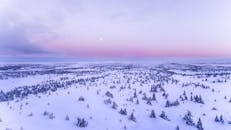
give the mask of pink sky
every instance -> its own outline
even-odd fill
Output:
[[[202,0],[187,1],[181,0],[170,0],[166,1],[158,0],[125,0],[101,0],[97,1],[83,0],[39,0],[41,1],[33,0],[1,0],[0,5],[0,55],[57,55],[78,56],[123,57],[153,57],[157,56],[172,57],[195,57],[206,56],[231,57],[231,0]]]

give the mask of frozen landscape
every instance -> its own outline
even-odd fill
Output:
[[[0,65],[0,129],[3,130],[101,130],[198,130],[231,130],[231,115],[230,111],[231,107],[231,64],[227,63],[171,63],[141,64],[133,62],[129,63],[97,62],[78,62],[76,63],[43,63],[37,64],[33,63],[17,64],[7,64],[5,63]]]
[[[231,130],[231,0],[0,0],[0,130]]]

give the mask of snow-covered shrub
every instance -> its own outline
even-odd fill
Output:
[[[46,116],[50,113],[46,112],[48,111],[44,111],[43,115]]]
[[[103,103],[107,104],[111,104],[112,102],[110,98],[103,101],[105,102]]]
[[[77,118],[77,122],[74,124],[78,127],[82,127],[83,128],[88,126],[88,122],[83,118]]]
[[[122,115],[127,115],[126,107],[125,109],[122,109],[118,112]]]
[[[30,117],[34,116],[33,115],[32,111],[30,114],[27,115]]]
[[[78,100],[79,101],[84,101],[85,100],[83,96],[80,96]]]
[[[113,98],[113,94],[110,92],[108,91],[104,94],[108,97]]]
[[[224,123],[224,120],[222,115],[220,115],[219,119],[217,115],[214,120],[215,122]]]
[[[162,111],[160,115],[161,118],[165,120],[170,121],[170,119],[169,119],[164,111]]]
[[[177,100],[173,102],[171,102],[168,100],[167,99],[165,107],[177,106],[180,105],[179,101]]]
[[[49,115],[49,119],[54,119],[55,118],[54,113],[50,113]]]

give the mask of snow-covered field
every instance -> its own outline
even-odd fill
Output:
[[[217,64],[174,63],[152,64],[120,63],[92,63],[88,63],[32,64],[0,64],[0,130],[98,130],[194,130],[231,130],[231,64]]]

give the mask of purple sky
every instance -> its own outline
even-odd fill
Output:
[[[46,56],[92,56],[97,57],[120,56],[124,57],[131,56],[147,57],[158,56],[175,56],[179,57],[196,56],[218,56],[231,57],[231,0],[0,0],[0,55],[9,55],[35,56],[39,55]]]

